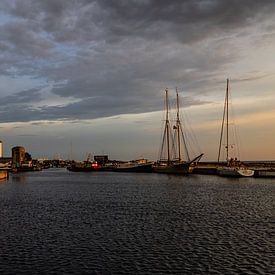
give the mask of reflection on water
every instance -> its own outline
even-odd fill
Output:
[[[17,174],[12,174],[12,178],[11,181],[9,181],[10,182],[25,183],[26,183],[26,179],[29,177],[25,174],[27,173],[21,173]],[[8,181],[6,180],[5,180],[7,183]]]
[[[146,273],[217,274],[269,274],[275,273],[275,181],[271,179],[258,179],[252,178],[230,179],[211,176],[192,175],[187,177],[155,174],[101,173],[70,173],[65,170],[52,169],[39,172],[12,175],[8,181],[0,186],[0,256],[0,274],[60,273],[124,273],[131,274]]]

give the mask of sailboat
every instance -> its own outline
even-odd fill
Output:
[[[203,153],[191,160],[190,160],[188,152],[185,138],[184,138],[182,125],[180,120],[179,107],[179,98],[178,93],[176,90],[177,100],[177,117],[176,124],[173,128],[176,134],[177,150],[177,157],[172,159],[171,155],[171,151],[175,150],[175,146],[173,137],[171,135],[171,129],[169,115],[169,108],[168,89],[165,89],[165,95],[166,115],[165,124],[159,161],[153,166],[153,171],[158,173],[177,174],[189,174],[189,169],[192,163],[199,161],[203,155]],[[182,150],[181,141],[182,139],[187,153],[187,161],[184,161],[182,157]],[[162,157],[164,149],[166,149],[166,157]]]
[[[243,177],[250,177],[254,175],[254,170],[249,169],[235,157],[235,158],[230,157],[229,154],[229,142],[229,99],[228,101],[229,95],[229,79],[227,79],[226,90],[225,100],[224,107],[223,117],[221,131],[219,147],[218,158],[218,163],[220,162],[220,158],[222,142],[223,138],[224,126],[225,123],[226,129],[226,143],[225,147],[226,151],[226,166],[218,167],[217,170],[218,175],[222,176]]]

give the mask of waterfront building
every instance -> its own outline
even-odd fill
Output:
[[[94,159],[98,164],[103,165],[107,163],[108,163],[109,159],[108,160],[108,155],[96,155],[95,154]]]
[[[16,167],[20,167],[25,161],[25,156],[26,152],[24,147],[22,146],[17,146],[12,148],[12,161],[14,166]]]

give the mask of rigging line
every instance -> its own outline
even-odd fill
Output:
[[[178,153],[177,155],[178,149],[178,143],[175,142],[175,149],[174,155],[174,159],[180,161],[181,160],[181,156],[180,159]],[[174,141],[178,140],[177,139],[177,129],[172,128],[174,129],[174,133],[173,137]]]
[[[183,128],[182,126],[181,119],[183,122],[183,120],[180,114],[180,110],[179,105],[180,107],[180,102],[178,91],[176,87],[176,94],[177,98],[176,103],[176,108],[177,112],[176,113],[176,123],[175,136],[177,132],[178,150],[178,159],[180,162],[182,158],[181,145],[181,139],[183,140],[184,146],[188,160],[190,160],[189,153],[187,148],[188,148],[184,134]]]
[[[218,157],[218,164],[220,160],[220,158],[221,148],[223,136],[224,124],[225,117],[226,111],[226,104],[227,94],[225,97],[224,108],[223,115],[222,124],[220,138],[219,146]]]
[[[240,133],[238,129],[239,129],[238,125],[234,126],[236,127],[236,136],[237,150],[239,158],[240,161],[241,159],[241,152],[242,148],[241,146],[242,142],[241,141],[241,137],[239,133]]]
[[[165,99],[160,101],[162,102],[161,106],[162,104],[162,117],[161,121],[164,121],[165,122],[162,127],[160,136],[160,140],[159,144],[161,144],[161,148],[160,146],[158,154],[159,158],[157,159],[161,160],[163,155],[164,144],[165,140],[166,132],[166,119],[165,121],[166,113],[166,103]]]
[[[185,111],[182,112],[184,112],[184,116],[186,119],[181,119],[183,121],[182,126],[184,130],[185,128],[186,137],[186,139],[188,135],[188,143],[194,154],[194,152],[193,147],[197,148],[197,149],[201,154],[202,150],[199,143],[194,130],[192,126],[192,124],[189,117]],[[185,121],[185,120],[186,120],[186,124]],[[188,128],[187,126],[188,124]]]
[[[173,136],[172,133],[172,129],[170,125],[170,131],[171,135],[170,133],[171,141],[171,150],[172,148],[171,154],[173,157],[173,159],[175,159],[176,153],[175,145],[175,141]]]
[[[180,127],[181,132],[183,141],[186,154],[188,161],[190,161],[190,158],[188,150],[186,141],[183,131],[182,127]]]
[[[188,136],[189,136],[188,141],[190,147],[194,154],[198,153],[198,150],[201,154],[202,150],[197,139],[193,129],[191,125],[187,127],[191,128],[187,131],[186,129],[185,131]],[[198,148],[196,149],[193,148]]]
[[[169,118],[169,104],[168,93],[168,89],[165,90],[166,98],[166,127],[167,133],[166,131],[167,145],[167,160],[169,164],[170,161],[170,136],[169,129],[170,131]]]
[[[159,150],[159,160],[161,160],[163,155],[164,144],[166,135],[166,126],[165,124],[164,131],[163,130],[161,131],[165,133],[161,136],[161,137],[162,143],[161,141],[161,146]]]
[[[229,143],[228,145],[229,139],[229,131],[228,127],[229,115],[228,99],[229,89],[229,79],[227,79],[226,98],[227,96],[226,107],[226,154],[227,166],[229,166]]]
[[[178,145],[177,143],[178,155],[178,160],[181,161],[181,147],[180,130],[180,126],[179,109],[179,100],[178,91],[176,87],[177,104],[177,118],[176,127],[177,133],[177,137]]]
[[[171,157],[170,146],[173,148],[173,140],[171,140],[172,142],[172,144],[170,145],[171,134],[171,130],[169,118],[169,104],[168,93],[168,89],[165,89],[165,111],[166,109],[165,116],[165,127],[164,132],[161,149],[160,154],[160,159],[162,159],[162,157],[164,149],[165,142],[166,140],[167,154],[167,160],[168,164],[171,160]]]
[[[240,161],[241,158],[241,153],[240,155],[241,147],[241,140],[240,138],[238,126],[235,120],[236,115],[235,114],[234,104],[233,103],[231,91],[230,92],[229,96],[230,98],[230,105],[232,121],[232,126],[233,130],[234,140],[236,144],[235,152],[235,156],[237,156]]]

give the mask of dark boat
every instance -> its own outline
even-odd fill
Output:
[[[153,166],[153,171],[158,173],[175,174],[189,174],[191,171],[191,166],[193,166],[193,164],[199,161],[203,155],[204,154],[200,154],[200,155],[194,158],[193,160],[189,161],[185,161],[177,162],[179,161],[170,162],[170,164],[169,164],[166,162],[157,162],[156,165]]]
[[[198,156],[191,160],[190,159],[187,147],[186,140],[183,133],[183,128],[180,120],[179,107],[179,100],[178,93],[176,90],[177,100],[177,117],[176,124],[173,128],[175,131],[174,139],[171,133],[172,131],[170,126],[169,113],[168,90],[165,90],[166,98],[165,102],[166,108],[166,116],[165,125],[160,155],[160,159],[153,167],[153,171],[158,173],[177,174],[186,174],[190,173],[190,166],[199,161],[203,155],[203,154],[198,155]],[[187,161],[184,161],[182,157],[182,144],[184,145],[187,157]],[[176,157],[172,160],[171,153],[174,149]],[[165,149],[166,149],[167,153],[165,157],[162,156]],[[175,149],[175,142],[177,147]]]
[[[154,164],[153,171],[158,173],[175,174],[188,174],[189,172],[189,170],[190,164],[186,162],[184,163],[176,163],[170,162],[169,164],[164,162],[157,162],[155,166]]]
[[[77,172],[91,172],[100,171],[104,170],[102,166],[100,165],[95,161],[87,161],[89,160],[82,162],[77,162],[73,163],[69,166],[66,168],[70,171]]]

